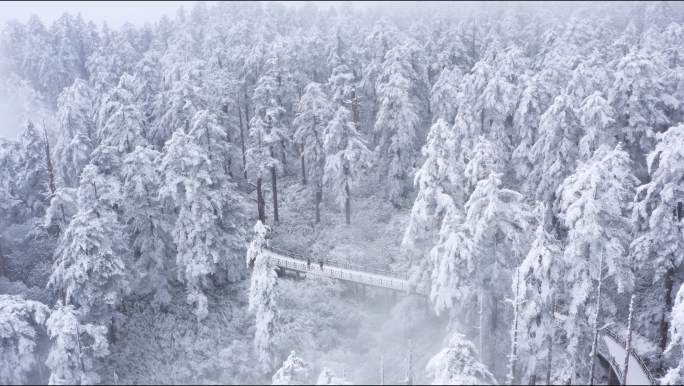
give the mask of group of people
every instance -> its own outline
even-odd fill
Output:
[[[307,268],[310,269],[311,265],[311,258],[309,257],[307,257]],[[319,265],[322,271],[324,263],[323,259],[319,259]]]

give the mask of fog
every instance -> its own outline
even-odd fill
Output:
[[[310,384],[541,384],[606,384],[640,370],[650,383],[684,384],[684,255],[683,220],[684,174],[684,2],[202,2],[0,2],[0,193],[0,326],[13,326],[1,332],[0,359],[18,366],[0,366],[0,384]],[[631,355],[640,363],[623,371],[615,365]]]

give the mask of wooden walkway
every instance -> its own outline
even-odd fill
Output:
[[[623,378],[624,364],[626,349],[626,343],[618,335],[606,329],[602,337],[606,345],[607,351],[600,350],[598,354],[608,362],[614,373],[618,377],[617,382],[621,382]],[[638,354],[632,346],[630,352],[627,379],[626,385],[658,385],[655,379],[651,374]]]
[[[316,259],[295,254],[270,247],[264,245],[263,249],[271,258],[278,267],[285,270],[290,270],[329,277],[345,281],[396,291],[402,291],[412,294],[425,296],[425,291],[421,286],[416,287],[409,284],[409,278],[407,274],[398,273],[390,271],[386,271],[354,265],[326,260],[322,260],[323,264],[321,268],[321,259]]]

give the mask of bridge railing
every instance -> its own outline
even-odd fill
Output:
[[[630,353],[636,360],[638,364],[643,371],[647,376],[652,385],[657,385],[655,378],[653,377],[643,361],[633,347],[630,347]],[[615,333],[609,329],[605,329],[604,334],[608,336],[616,342],[625,350],[627,350],[627,345],[625,341]],[[621,373],[620,367],[616,367],[617,371]]]
[[[328,266],[361,272],[365,272],[371,274],[389,277],[409,281],[409,275],[399,273],[360,266],[323,259],[323,266]],[[269,246],[263,246],[263,248],[273,253],[306,262],[310,261],[312,265],[320,263],[321,259],[309,258],[289,252],[273,248]]]
[[[410,293],[423,294],[422,287],[411,288],[406,281],[397,281],[390,279],[377,278],[362,274],[358,274],[336,270],[328,267],[320,268],[319,266],[293,262],[288,260],[276,258],[275,257],[274,262],[277,266],[294,269],[300,271],[318,273],[335,278],[357,282],[370,285],[410,292]]]

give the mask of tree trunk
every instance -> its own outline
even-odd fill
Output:
[[[667,346],[668,341],[669,323],[668,317],[672,309],[672,301],[671,297],[674,281],[673,283],[674,268],[668,268],[664,278],[665,294],[665,308],[663,312],[661,317],[660,328],[660,337],[658,346],[660,349],[661,357]]]
[[[44,121],[43,122],[44,131],[45,147],[47,165],[49,176],[49,187],[51,194],[51,199],[55,195],[56,189],[53,166],[51,160],[49,142],[47,132]]]
[[[277,222],[279,221],[278,211],[277,190],[277,183],[276,168],[272,167],[271,171],[272,183],[272,189],[274,213],[274,221]]]
[[[260,178],[258,179],[257,180],[257,195],[258,213],[258,217],[262,224],[265,224],[265,203],[262,192],[262,179]]]
[[[240,127],[241,143],[242,156],[243,162],[243,168],[244,178],[247,179],[246,162],[246,156],[245,145],[244,134],[242,118],[241,108],[239,104],[238,105],[239,123]]]
[[[509,384],[514,385],[515,383],[516,374],[517,348],[518,322],[518,303],[520,286],[519,277],[519,268],[516,271],[516,279],[517,283],[516,288],[516,293],[514,301],[514,314],[513,337],[511,351],[510,363]]]
[[[306,174],[305,168],[304,151],[304,144],[301,144],[301,161],[302,179],[302,183],[303,185],[307,185]]]
[[[598,341],[599,327],[599,322],[601,307],[601,300],[602,284],[603,280],[602,276],[603,264],[603,254],[600,261],[599,272],[598,294],[597,298],[596,319],[594,323],[594,333],[591,354],[591,361],[590,380],[589,384],[594,385],[595,367]]]
[[[320,210],[319,206],[321,201],[322,201],[322,192],[319,190],[316,194],[315,201],[316,199],[315,203],[316,223],[319,223],[320,221]]]
[[[357,133],[360,132],[359,114],[358,107],[358,103],[356,95],[356,91],[353,87],[351,94],[352,106],[352,110],[355,127]]]
[[[76,328],[77,334],[77,339],[79,351],[79,356],[80,360],[81,368],[82,373],[85,373],[84,356],[80,340],[80,332],[77,324]]]
[[[412,352],[411,341],[409,340],[408,360],[407,361],[407,377],[406,384],[409,385],[413,385],[412,372]]]
[[[350,226],[350,193],[348,183],[345,187],[346,193],[345,210],[346,224]]]
[[[634,316],[635,302],[636,296],[632,295],[630,304],[628,328],[628,332],[624,365],[623,377],[622,381],[622,385],[627,385],[627,376],[629,363],[629,359],[631,348],[632,339],[633,323]]]
[[[484,348],[484,339],[483,335],[484,331],[483,332],[484,326],[484,317],[483,319],[484,313],[483,307],[484,297],[484,292],[480,292],[479,317],[479,357],[480,361],[483,361],[484,353],[483,354]]]
[[[555,335],[555,297],[554,295],[552,302],[551,310],[552,330],[549,335],[549,346],[547,358],[547,364],[546,385],[551,385],[551,379],[552,359],[553,343]]]

